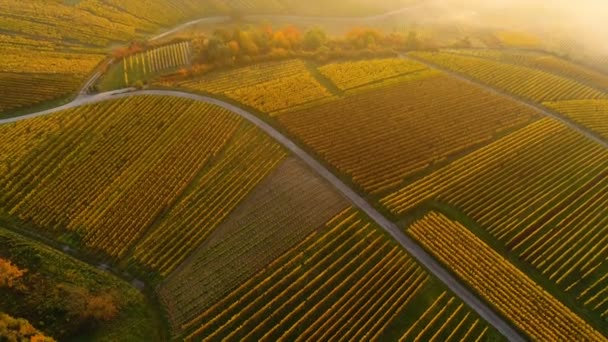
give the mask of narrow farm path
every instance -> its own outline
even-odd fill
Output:
[[[0,124],[14,122],[48,114],[88,104],[140,95],[180,97],[203,102],[213,104],[231,111],[253,124],[270,136],[305,163],[315,172],[325,179],[349,200],[355,206],[365,213],[400,244],[411,255],[490,324],[511,341],[526,341],[523,337],[489,306],[463,284],[436,260],[413,240],[403,233],[398,226],[385,217],[363,198],[338,178],[329,170],[291,140],[264,121],[255,115],[232,104],[210,97],[195,94],[169,90],[140,90],[127,89],[108,92],[86,97],[80,97],[70,103],[60,107],[19,117],[0,120]]]
[[[555,111],[543,106],[543,105],[520,97],[465,76],[441,66],[416,57],[410,56],[400,55],[401,58],[413,60],[426,65],[429,67],[439,70],[455,78],[467,83],[478,86],[490,92],[500,96],[509,98],[519,103],[535,110],[546,116],[559,121],[571,129],[581,134],[608,149],[608,140],[607,140],[597,133],[571,120]]]

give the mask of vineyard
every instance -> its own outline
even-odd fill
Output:
[[[77,91],[81,84],[82,79],[69,75],[35,74],[24,74],[0,73],[0,93],[3,95],[0,98],[0,113],[14,110],[52,100],[68,96]]]
[[[294,159],[288,159],[272,174],[263,181],[259,185],[209,237],[200,249],[181,267],[166,280],[160,292],[169,312],[175,330],[179,330],[179,326],[229,293],[238,284],[242,283],[306,237],[347,206],[346,202],[329,187]],[[192,291],[193,288],[206,289],[206,291]]]
[[[433,63],[477,80],[506,92],[511,93],[519,97],[539,102],[581,99],[601,99],[606,98],[606,94],[569,78],[555,75],[546,71],[486,59],[443,52],[414,52],[410,55]]]
[[[0,101],[0,114],[44,104],[50,101],[63,100],[76,93],[96,67],[105,57],[109,46],[139,38],[157,31],[159,27],[172,25],[192,17],[209,13],[208,7],[197,0],[176,0],[168,2],[163,0],[147,1],[145,5],[133,1],[115,0],[49,1],[34,0],[30,1],[8,0],[0,0],[0,8],[4,9],[0,15],[0,49],[4,52],[0,57],[0,90],[2,94]]]
[[[544,119],[481,149],[428,176],[423,178],[384,198],[381,202],[395,214],[402,214],[430,200],[436,200],[461,210],[510,251],[535,269],[543,277],[577,300],[578,304],[599,317],[608,317],[608,293],[604,290],[608,284],[608,251],[606,247],[608,220],[608,179],[605,174],[608,163],[608,150],[555,121]]]
[[[420,305],[420,298],[429,295],[425,290],[432,280],[408,255],[395,245],[354,210],[348,209],[333,218],[322,228],[310,235],[214,304],[181,326],[186,340],[214,339],[271,341],[278,340],[310,340],[321,341],[333,339],[348,340],[377,340],[389,325],[393,324],[407,308]],[[417,335],[424,336],[426,332],[423,325],[416,325],[413,329]],[[442,324],[450,320],[447,315],[437,315],[436,322]],[[477,337],[485,333],[482,328],[476,332]],[[455,319],[446,324],[456,324]]]
[[[502,44],[508,47],[534,48],[537,48],[541,46],[541,42],[538,36],[523,32],[505,31],[496,32],[496,36]]]
[[[608,139],[608,100],[573,100],[575,101],[551,102],[546,102],[544,105],[571,119],[577,123],[592,130]]]
[[[532,280],[460,224],[450,220],[441,214],[431,213],[408,227],[408,232],[418,240],[421,244],[468,284],[472,288],[532,339],[545,341],[572,340],[605,341],[606,339],[602,334],[596,331],[583,320],[550,295]]]
[[[523,52],[519,51],[515,52],[507,50],[466,50],[447,50],[452,53],[467,55],[495,60],[507,63],[511,63],[541,70],[572,79],[601,90],[608,90],[608,76],[592,69],[552,55],[534,52]]]
[[[225,148],[222,154],[208,169],[204,169],[200,177],[185,196],[169,211],[161,222],[135,249],[135,259],[165,276],[185,259],[232,211],[264,177],[269,174],[286,155],[281,147],[256,128],[248,125],[235,134],[231,144]]]
[[[350,90],[350,89],[373,85],[384,85],[388,83],[402,81],[403,76],[413,77],[425,75],[429,73],[429,68],[418,62],[394,58],[392,59],[382,59],[328,64],[318,68],[320,72],[342,90]]]
[[[140,37],[144,34],[153,32],[160,27],[173,25],[185,20],[208,13],[209,7],[195,0],[176,0],[172,1],[152,0],[144,4],[132,1],[118,0],[87,0],[79,1],[73,5],[61,1],[53,2],[37,0],[32,1],[2,0],[0,6],[6,10],[0,16],[0,28],[5,32],[10,32],[21,36],[30,37],[63,45],[73,41],[76,46],[90,46],[105,47],[114,42],[124,42]]]
[[[53,100],[66,97],[76,92],[82,85],[87,76],[104,57],[98,54],[68,53],[48,51],[32,51],[28,45],[22,46],[13,46],[0,42],[0,47],[4,53],[0,57],[0,92],[2,96],[0,100],[0,113],[11,111]],[[35,59],[23,57],[23,53],[36,56]]]
[[[5,143],[4,167],[8,170],[0,180],[2,191],[2,208],[52,235],[67,232],[78,234],[86,246],[117,257],[123,256],[131,245],[140,238],[160,213],[175,202],[200,171],[223,147],[239,126],[240,119],[224,110],[189,100],[159,97],[136,97],[127,100],[111,101],[58,113],[48,118],[39,118],[2,127],[3,135],[10,136],[23,131],[36,135],[36,130],[30,131],[27,126],[43,126],[40,131],[47,131],[45,139],[33,140],[34,146],[27,146],[25,152],[18,141]],[[19,159],[12,159],[13,151]],[[52,125],[47,130],[43,125]]]
[[[404,179],[448,158],[478,145],[491,141],[496,135],[532,121],[538,116],[533,110],[509,100],[492,94],[479,88],[446,76],[437,76],[350,96],[329,103],[299,111],[289,112],[278,117],[279,123],[333,166],[345,174],[367,191],[378,194],[403,183]],[[438,91],[443,96],[437,97]]]
[[[148,81],[164,73],[169,73],[174,72],[183,67],[186,67],[190,65],[191,48],[189,42],[182,42],[154,48],[149,50],[125,57],[120,61],[111,66],[104,77],[100,82],[99,86],[101,90],[105,90],[118,89],[128,87],[136,83],[136,81]]]
[[[183,82],[180,86],[190,89],[225,96],[268,114],[272,115],[289,108],[321,100],[331,99],[332,94],[311,75],[303,61],[297,60],[290,60],[283,62],[277,62],[253,65],[224,72],[214,72],[192,81]]]
[[[485,323],[469,311],[465,305],[454,297],[448,295],[447,292],[443,292],[404,333],[399,340],[401,342],[414,340],[419,341],[478,341],[485,340],[489,337],[488,328]]]

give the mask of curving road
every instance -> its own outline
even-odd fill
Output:
[[[294,22],[304,21],[313,22],[317,25],[339,23],[343,24],[362,25],[374,22],[379,22],[398,15],[423,8],[438,2],[434,0],[432,1],[421,1],[405,7],[383,13],[377,15],[367,16],[338,17],[291,15],[258,14],[250,15],[242,15],[242,19],[247,20],[287,21]],[[191,26],[199,24],[215,24],[227,22],[231,20],[231,16],[215,16],[192,20],[182,24],[174,28],[150,38],[151,42],[165,37],[185,29]]]
[[[585,127],[542,105],[526,99],[521,98],[513,94],[488,85],[436,64],[417,57],[411,56],[400,55],[400,58],[413,60],[421,63],[431,68],[439,70],[448,75],[464,82],[470,84],[480,87],[489,92],[500,96],[508,98],[525,106],[535,110],[546,116],[559,121],[571,129],[579,133],[593,141],[608,149],[608,140],[607,140],[599,134],[592,131]]]
[[[459,281],[454,276],[413,240],[403,233],[398,227],[379,212],[363,198],[338,178],[330,171],[292,141],[257,116],[243,109],[229,103],[210,97],[177,91],[163,90],[144,90],[124,89],[86,97],[81,97],[70,103],[60,107],[19,117],[0,120],[0,124],[14,122],[34,117],[46,115],[63,110],[77,107],[88,104],[115,99],[139,95],[170,96],[190,99],[216,105],[233,112],[258,127],[303,161],[313,170],[332,185],[357,207],[364,212],[400,244],[411,255],[423,265],[435,276],[490,324],[511,341],[526,341],[523,337],[485,303]]]

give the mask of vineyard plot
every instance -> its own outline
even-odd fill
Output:
[[[395,86],[349,96],[339,100],[313,107],[283,114],[278,117],[280,124],[334,167],[351,178],[357,184],[370,193],[379,193],[399,185],[408,177],[425,170],[430,166],[476,146],[492,141],[498,134],[535,120],[537,113],[529,108],[466,83],[447,76],[436,76],[430,78],[408,82]]]
[[[228,97],[267,114],[274,115],[293,107],[311,104],[320,101],[327,101],[333,98],[332,94],[311,75],[303,61],[299,60],[291,60],[282,62],[265,63],[226,71],[213,72],[198,79],[184,82],[179,85],[185,88]]]
[[[81,243],[94,250],[100,250],[114,257],[124,256],[128,249],[146,230],[161,212],[171,206],[198,173],[223,147],[239,126],[241,120],[234,114],[214,106],[177,98],[137,96],[129,98],[80,107],[46,117],[37,118],[2,127],[3,134],[10,135],[24,125],[51,124],[59,125],[61,129],[52,129],[44,139],[33,139],[36,143],[25,152],[20,147],[10,143],[3,145],[4,166],[9,172],[0,175],[0,186],[2,190],[1,207],[8,212],[52,235],[67,233],[78,236]],[[35,129],[28,134],[38,134]],[[14,153],[18,159],[9,158]]]
[[[487,59],[444,52],[412,52],[412,56],[425,60],[459,73],[522,98],[538,102],[583,99],[603,99],[608,97],[605,93],[568,78],[556,75],[546,71],[496,61]]]
[[[254,126],[248,124],[237,132],[231,142],[219,157],[209,168],[204,169],[187,194],[166,214],[164,218],[152,232],[135,247],[135,259],[146,266],[159,272],[164,276],[180,264],[191,252],[207,238],[213,231],[239,204],[260,181],[265,177],[287,156],[283,148]]]
[[[113,64],[100,81],[99,86],[103,90],[108,90],[127,87],[134,85],[137,81],[148,81],[160,75],[175,72],[182,68],[190,65],[191,48],[189,42],[181,42],[154,48],[122,58]]]
[[[391,59],[380,59],[351,62],[344,62],[328,64],[318,68],[320,72],[342,90],[350,90],[362,87],[370,87],[381,85],[385,85],[388,83],[401,81],[405,76],[410,77],[423,77],[432,73],[428,67],[418,62],[403,59],[393,58]]]
[[[176,328],[195,313],[205,309],[285,252],[338,213],[347,207],[347,202],[338,194],[297,160],[291,158],[286,160],[271,174],[256,187],[251,193],[209,237],[204,243],[184,265],[170,275],[160,291],[169,310],[171,320]],[[203,292],[192,291],[193,288],[207,289]]]
[[[608,100],[575,100],[571,101],[551,102],[544,103],[544,105],[558,112],[566,117],[608,139]]]
[[[415,238],[432,254],[462,279],[483,298],[490,303],[529,337],[534,340],[571,340],[606,341],[606,338],[565,306],[550,295],[531,279],[493,250],[461,224],[450,220],[443,215],[432,212],[408,227],[408,232]]]
[[[608,316],[608,293],[604,290],[608,284],[608,239],[608,179],[606,172],[608,165],[608,150],[552,119],[542,119],[467,156],[430,175],[408,185],[381,200],[382,204],[395,214],[403,214],[430,201],[437,201],[462,211],[512,254],[533,268],[539,276],[556,286],[599,321]]]
[[[300,340],[377,340],[385,331],[411,312],[416,312],[433,302],[435,297],[447,295],[428,292],[434,280],[399,247],[355,210],[348,209],[335,216],[319,230],[314,232],[204,311],[192,317],[181,326],[186,340],[211,340],[218,339],[253,341]],[[423,318],[424,324],[417,324],[411,329],[415,335],[426,336],[426,322]],[[484,336],[487,325],[483,322],[468,341]],[[441,326],[449,320],[449,315],[441,315],[433,321]],[[453,306],[448,309],[453,314],[458,306]]]
[[[515,64],[545,71],[559,76],[563,76],[601,90],[608,90],[608,76],[591,68],[560,58],[553,55],[536,52],[515,51],[505,50],[477,50],[458,49],[448,51],[452,53],[460,54],[484,58],[506,63]]]

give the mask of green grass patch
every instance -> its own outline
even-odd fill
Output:
[[[0,228],[0,245],[4,246],[0,252],[0,257],[7,259],[22,269],[28,270],[19,281],[19,287],[0,289],[0,310],[19,317],[24,317],[44,332],[59,340],[76,341],[156,341],[164,339],[163,324],[144,294],[125,281],[109,273],[85,263],[34,240],[30,239],[4,228]],[[91,311],[91,298],[104,298],[106,305],[115,307],[117,312],[104,318],[92,317],[87,313],[98,311]]]

